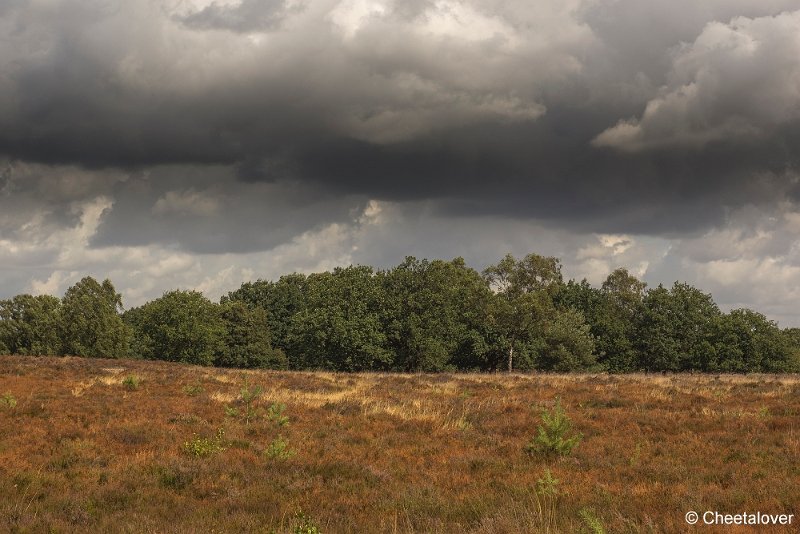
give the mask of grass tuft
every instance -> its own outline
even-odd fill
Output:
[[[141,378],[135,375],[128,375],[122,380],[122,384],[126,389],[131,390],[137,390],[141,383]]]

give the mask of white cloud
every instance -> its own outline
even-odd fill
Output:
[[[800,316],[795,308],[800,292],[800,242],[797,235],[796,220],[796,206],[785,204],[775,209],[759,210],[753,207],[747,207],[731,212],[724,226],[710,230],[698,236],[675,239],[667,257],[662,260],[660,276],[669,271],[677,280],[686,280],[711,293],[723,309],[750,307],[780,321],[784,325],[800,326]]]
[[[772,16],[755,18],[737,17],[727,23],[715,22],[708,23],[694,42],[676,47],[667,84],[649,101],[640,117],[622,120],[616,125],[600,133],[593,141],[594,145],[635,151],[652,147],[678,145],[698,148],[717,140],[747,142],[769,134],[777,125],[800,119],[800,10]]]
[[[577,251],[576,259],[593,259],[612,256],[617,256],[623,254],[637,243],[631,236],[626,235],[600,234],[596,236],[597,241],[586,245]]]
[[[35,295],[42,295],[44,294],[53,295],[61,293],[62,289],[66,282],[75,277],[76,273],[72,272],[68,273],[60,270],[59,271],[55,271],[45,280],[39,280],[35,279],[31,280],[30,287],[31,293]]]
[[[329,15],[330,19],[343,33],[346,38],[351,38],[364,26],[368,24],[371,18],[377,18],[386,14],[389,10],[388,2],[384,1],[366,0],[344,0],[337,5],[331,10]]]

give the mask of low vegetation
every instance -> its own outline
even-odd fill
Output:
[[[138,389],[141,382],[140,376],[132,375],[128,375],[123,379],[122,384],[126,389],[130,390],[134,390]]]
[[[502,374],[393,374],[227,370],[157,361],[2,356],[0,362],[0,523],[9,532],[236,532],[315,533],[370,532],[507,534],[528,533],[685,533],[687,511],[797,513],[797,489],[800,485],[800,378],[786,375]],[[142,384],[136,393],[119,391],[127,376],[138,376]],[[242,389],[252,392],[261,391],[249,401],[254,417],[244,418]],[[768,532],[793,532],[794,526],[769,528]],[[230,405],[241,410],[236,418],[225,414]]]
[[[7,408],[13,409],[17,405],[17,401],[15,397],[8,393],[4,393],[0,398],[0,406],[3,406]]]
[[[214,437],[205,437],[195,436],[190,440],[184,443],[183,449],[188,454],[195,457],[202,458],[207,457],[225,450],[224,432],[221,428]]]
[[[265,451],[265,455],[269,458],[275,460],[287,460],[297,453],[289,447],[289,442],[280,435],[271,442]]]
[[[544,410],[541,415],[541,423],[537,428],[536,435],[525,448],[530,455],[539,455],[543,457],[569,456],[582,439],[582,435],[574,432],[572,428],[572,423],[566,414],[558,397],[552,410]]]

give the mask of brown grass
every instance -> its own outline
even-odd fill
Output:
[[[0,528],[14,532],[270,532],[292,532],[300,510],[325,532],[472,532],[477,533],[590,532],[580,510],[589,511],[609,533],[692,532],[683,520],[686,511],[800,513],[800,379],[791,376],[637,375],[394,375],[220,370],[157,362],[63,358],[0,357],[0,395],[13,395],[17,406],[0,404]],[[557,396],[584,438],[571,457],[553,461],[528,456],[523,448],[534,434],[541,410],[552,405]],[[238,394],[245,385],[263,387],[255,419],[226,415],[226,406],[243,410]],[[186,453],[184,444],[196,438],[214,439],[222,428],[224,450],[202,458]],[[559,496],[549,501],[535,490],[547,467],[558,481]],[[297,454],[286,460],[270,459],[263,451],[280,435]],[[800,518],[791,528],[695,527],[698,532],[795,532]],[[271,403],[285,403],[289,424],[280,428],[265,415]],[[126,388],[122,381],[133,374],[141,379],[138,388]]]

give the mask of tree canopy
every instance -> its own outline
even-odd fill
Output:
[[[137,309],[133,309],[125,314],[126,322],[131,325],[134,333],[136,350],[141,357],[149,359],[159,359],[204,365],[211,365],[223,354],[226,330],[219,307],[197,291],[173,290]]]
[[[16,296],[11,299],[0,301],[0,347],[6,352],[25,355],[56,355],[61,353],[62,348],[61,339],[59,335],[61,312],[61,302],[58,298],[48,295],[35,296],[25,294]]]
[[[259,279],[245,284],[214,302],[195,290],[170,290],[154,300],[123,312],[121,297],[110,281],[85,277],[67,290],[63,297],[22,295],[0,301],[0,351],[25,355],[69,355],[161,359],[194,364],[252,368],[404,371],[408,372],[520,370],[633,372],[637,371],[800,372],[800,328],[783,329],[756,311],[741,308],[723,314],[710,294],[683,282],[649,288],[624,268],[613,270],[598,288],[585,281],[564,280],[558,258],[531,254],[519,259],[509,254],[480,273],[458,258],[449,261],[408,258],[395,267],[380,271],[367,266],[337,267],[331,271],[311,274],[290,273],[274,281]]]
[[[122,306],[121,294],[117,293],[111,281],[107,279],[100,283],[91,277],[85,277],[67,290],[61,302],[60,311],[60,325],[62,349],[63,353],[80,356],[104,357],[116,357],[128,355],[131,333],[120,317]]]

